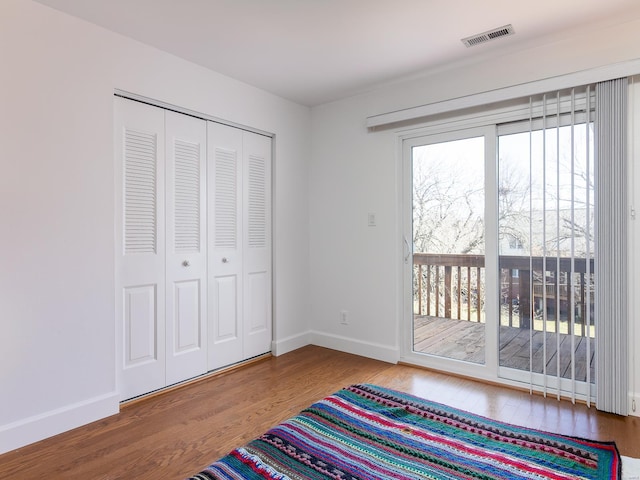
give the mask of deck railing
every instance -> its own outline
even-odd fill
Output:
[[[568,328],[570,317],[573,311],[576,328],[574,334],[584,335],[586,323],[593,327],[594,314],[593,310],[594,300],[593,290],[594,270],[593,258],[588,264],[585,258],[547,258],[545,263],[543,257],[499,256],[500,282],[501,324],[528,329],[533,318],[535,329],[542,329],[538,324],[545,320],[555,323],[556,331],[561,331],[561,322],[564,330]],[[485,260],[483,255],[415,253],[413,257],[414,271],[414,314],[450,318],[478,322],[484,321]]]

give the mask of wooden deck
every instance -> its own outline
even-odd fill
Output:
[[[428,316],[414,316],[414,351],[475,363],[483,363],[485,354],[485,325],[482,323]],[[529,330],[505,326],[501,326],[499,339],[500,359],[500,366],[529,371],[530,339]],[[595,381],[594,357],[595,347],[593,338],[589,339],[589,362],[587,362],[587,339],[583,337],[575,337],[575,380],[586,381],[586,369],[589,364],[591,382]],[[571,378],[571,339],[569,335],[560,333],[560,373],[563,378]],[[534,331],[531,343],[534,358],[533,372],[543,373],[544,332]],[[558,340],[556,333],[546,332],[546,345],[547,373],[554,374],[557,370],[557,350]]]

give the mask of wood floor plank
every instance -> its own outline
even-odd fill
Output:
[[[518,391],[404,365],[395,365],[314,346],[308,346],[279,357],[272,357],[237,370],[126,406],[119,414],[0,456],[0,478],[15,480],[43,478],[60,479],[182,479],[195,473],[232,449],[246,442],[314,402],[351,383],[368,382],[404,391],[503,421],[564,434],[603,440],[615,440],[623,455],[640,457],[640,418],[604,414],[584,406],[528,394]]]

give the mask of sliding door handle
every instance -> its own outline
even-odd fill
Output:
[[[404,259],[404,264],[408,264],[412,251],[410,244],[406,236],[407,235],[403,236],[405,248],[406,254],[405,252]]]

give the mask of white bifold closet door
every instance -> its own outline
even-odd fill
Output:
[[[207,273],[206,244],[206,121],[173,112],[167,111],[165,115],[166,149],[166,333],[166,381],[168,385],[205,373],[207,369],[206,277]]]
[[[204,373],[207,369],[206,274],[206,239],[205,235],[206,203],[206,122],[159,108],[115,97],[116,192],[116,235],[118,251],[116,255],[116,301],[118,361],[118,388],[122,401]]]
[[[208,367],[211,371],[270,351],[272,335],[271,274],[271,138],[216,123],[208,122],[208,215],[209,249],[208,263],[209,313],[209,355]]]

